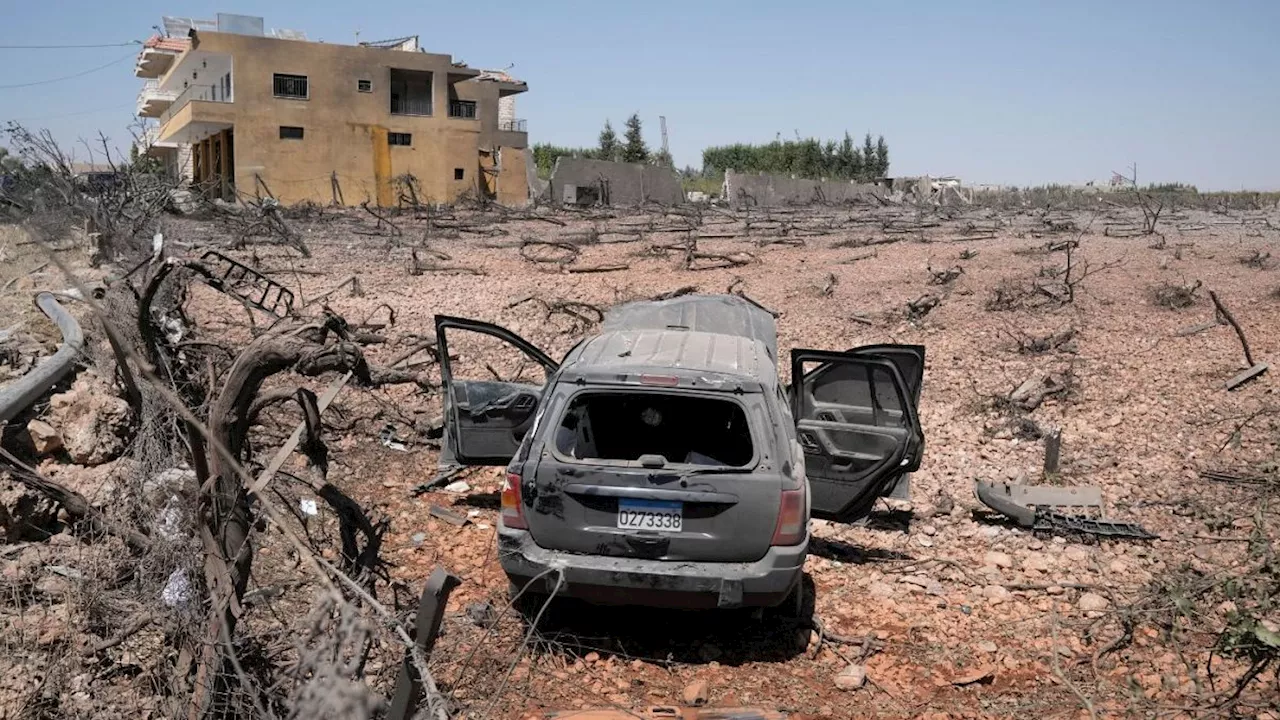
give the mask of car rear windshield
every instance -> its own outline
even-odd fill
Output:
[[[573,396],[556,430],[555,445],[560,456],[581,460],[634,461],[647,454],[661,455],[667,462],[727,467],[744,467],[753,460],[754,450],[746,413],[736,401],[697,395],[655,392],[586,392]]]

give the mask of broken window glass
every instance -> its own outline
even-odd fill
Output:
[[[747,466],[755,455],[746,413],[736,401],[705,396],[654,392],[588,392],[576,395],[566,409],[556,430],[555,447],[562,456],[582,460],[636,461],[643,455],[660,455],[669,463],[737,467]]]

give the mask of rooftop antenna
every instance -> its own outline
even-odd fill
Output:
[[[662,151],[664,155],[669,155],[668,138],[667,128],[665,116],[659,116],[662,141]]]

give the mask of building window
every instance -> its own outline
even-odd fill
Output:
[[[455,168],[454,173],[454,180],[463,180],[465,174],[463,168]]]
[[[402,133],[390,132],[388,135],[388,145],[411,146],[412,135],[409,133]]]
[[[410,115],[432,115],[432,76],[430,72],[394,69],[390,69],[390,110],[391,114]]]
[[[273,77],[273,93],[276,98],[309,99],[309,93],[308,80],[307,76],[275,73]]]
[[[472,119],[476,118],[476,102],[472,101],[458,100],[451,100],[449,104],[449,117],[457,118]]]
[[[358,91],[362,93],[372,93],[372,80],[358,79]]]
[[[279,126],[279,135],[280,139],[294,139],[301,140],[304,136],[304,128],[295,126]]]

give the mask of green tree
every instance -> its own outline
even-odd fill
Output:
[[[138,171],[147,174],[158,174],[164,171],[163,163],[157,158],[139,153],[137,144],[130,146],[129,166]]]
[[[865,134],[862,148],[863,170],[864,179],[868,179],[878,176],[878,166],[876,162],[876,151],[870,132]]]
[[[648,161],[650,156],[649,151],[643,140],[641,122],[637,112],[626,120],[624,133],[625,143],[621,152],[621,158],[623,162],[634,163],[643,163]]]
[[[598,142],[598,158],[602,160],[615,161],[618,159],[619,149],[618,137],[612,127],[610,121],[606,119],[604,126],[599,135]]]
[[[877,175],[882,177],[887,175],[890,167],[888,146],[882,134],[877,140],[875,156],[876,160]]]
[[[651,155],[651,162],[655,165],[665,167],[674,167],[674,161],[670,153],[665,150],[658,150]]]

